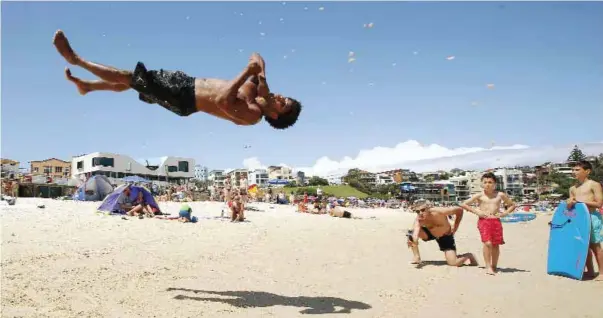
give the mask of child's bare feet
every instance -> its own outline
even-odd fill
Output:
[[[69,68],[65,68],[65,72],[66,78],[77,86],[78,92],[82,95],[84,95],[90,91],[90,90],[85,82],[84,82],[80,79],[72,75],[70,70]]]
[[[80,58],[75,53],[71,47],[65,35],[62,30],[58,30],[55,34],[53,39],[53,43],[58,51],[65,59],[69,64],[76,65]]]

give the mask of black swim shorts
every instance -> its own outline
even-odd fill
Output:
[[[444,252],[449,250],[453,250],[456,251],[456,245],[454,237],[452,234],[448,234],[437,238],[425,227],[422,227],[423,231],[427,234],[427,239],[423,241],[429,241],[434,240],[438,243],[440,250]],[[413,231],[409,230],[407,234],[408,239],[412,241],[412,237]]]
[[[195,99],[195,79],[180,71],[152,70],[148,71],[142,62],[138,62],[132,76],[131,87],[139,93],[139,99],[144,102],[151,104],[157,104],[181,116],[188,116],[197,111]]]

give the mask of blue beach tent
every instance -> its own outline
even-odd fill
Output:
[[[111,194],[109,194],[101,204],[98,209],[99,212],[119,213],[123,213],[127,212],[120,209],[119,203],[124,195],[125,196],[124,190],[128,187],[130,188],[130,201],[133,202],[137,197],[139,192],[142,192],[146,203],[152,207],[157,208],[155,209],[160,210],[158,205],[150,191],[145,188],[140,186],[126,185],[121,185],[114,190]]]

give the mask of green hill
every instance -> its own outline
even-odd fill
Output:
[[[340,185],[336,186],[319,186],[324,192],[332,195],[338,197],[345,197],[343,198],[351,197],[364,198],[368,197],[368,195],[348,185]],[[283,188],[287,194],[289,194],[299,188]],[[318,188],[316,187],[308,186],[303,188]]]

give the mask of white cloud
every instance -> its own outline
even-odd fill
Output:
[[[418,172],[441,170],[449,170],[454,168],[469,169],[484,169],[496,167],[520,165],[537,165],[548,161],[557,162],[564,161],[574,145],[531,147],[525,145],[497,146],[489,148],[473,147],[447,148],[436,144],[428,145],[423,145],[413,139],[398,144],[392,148],[384,147],[376,147],[372,149],[361,150],[354,158],[347,156],[338,161],[325,156],[320,158],[310,167],[295,167],[309,175],[325,176],[331,174],[344,173],[353,168],[358,168],[373,172],[399,168],[411,169]],[[586,155],[595,155],[603,152],[603,142],[578,144]],[[244,159],[243,164],[246,168],[265,168],[257,157]]]

